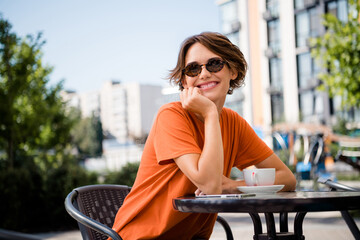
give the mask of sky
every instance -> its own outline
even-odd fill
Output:
[[[43,62],[54,68],[50,76],[49,85],[53,85],[64,79],[64,90],[74,90],[78,92],[90,92],[100,89],[105,81],[114,80],[122,82],[136,82],[154,85],[169,86],[167,78],[170,69],[174,68],[181,43],[189,36],[206,31],[220,32],[220,12],[215,0],[50,0],[0,0],[0,15],[12,24],[12,30],[20,37],[24,37],[29,34],[34,35],[42,31],[42,38],[47,43],[42,47],[43,53]]]

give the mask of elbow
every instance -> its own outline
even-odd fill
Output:
[[[211,189],[209,189],[209,193],[207,194],[221,194],[222,193],[222,189],[221,186],[219,187],[215,187]]]
[[[297,183],[297,181],[294,175],[293,174],[293,178],[290,185],[291,191],[295,191]]]
[[[289,178],[286,182],[284,189],[284,191],[295,191],[297,183],[296,179],[294,175],[295,174],[291,174]]]
[[[221,194],[222,192],[222,184],[221,180],[219,181],[210,181],[206,183],[199,187],[203,193],[208,195],[211,194]]]
[[[208,195],[215,194],[215,195],[223,193],[222,192],[221,186],[220,188],[211,187],[207,187],[209,188],[204,189],[204,191],[201,191],[205,194]]]

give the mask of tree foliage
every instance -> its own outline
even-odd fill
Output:
[[[55,230],[66,227],[75,223],[66,212],[63,206],[63,202],[67,194],[75,187],[88,184],[93,184],[97,182],[97,176],[87,172],[77,164],[75,157],[72,153],[71,138],[71,129],[78,119],[69,117],[64,104],[60,98],[61,82],[53,87],[48,87],[49,77],[53,67],[43,65],[41,49],[44,43],[39,33],[36,37],[30,35],[21,40],[11,29],[11,24],[0,15],[0,183],[0,194],[1,198],[0,211],[0,226],[5,229],[23,231],[42,231]]]
[[[41,33],[34,37],[30,35],[23,39],[18,38],[15,33],[11,32],[11,24],[0,17],[0,125],[0,143],[4,147],[6,155],[4,159],[9,167],[13,167],[17,164],[22,164],[16,160],[21,160],[24,155],[39,155],[46,154],[50,151],[63,151],[70,138],[70,129],[72,125],[66,116],[64,106],[60,98],[59,93],[62,88],[61,83],[49,88],[47,86],[52,68],[43,64],[41,48],[45,42],[41,39]]]
[[[343,22],[332,14],[328,13],[324,15],[324,24],[326,28],[326,31],[324,35],[317,38],[311,39],[312,54],[323,69],[328,70],[319,74],[319,77],[323,82],[320,89],[327,91],[331,97],[336,96],[341,96],[343,106],[352,107],[360,107],[360,47],[360,24],[359,19],[360,1],[356,0],[349,0],[348,20]]]
[[[73,114],[78,114],[80,120],[79,120],[71,131],[72,135],[73,141],[79,153],[81,158],[102,156],[102,144],[103,138],[102,125],[99,117],[93,114],[89,117],[80,119],[80,112],[76,113],[73,109]]]
[[[118,184],[122,185],[133,186],[133,185],[135,181],[140,163],[141,162],[129,162],[123,166],[120,171],[116,172],[109,172],[105,178],[103,183],[112,184]]]

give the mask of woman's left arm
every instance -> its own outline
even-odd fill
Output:
[[[294,191],[296,187],[296,179],[294,175],[290,170],[280,159],[275,153],[274,153],[267,158],[254,166],[258,168],[275,168],[276,170],[275,185],[285,185],[281,191]],[[222,188],[222,193],[240,193],[236,186],[246,186],[244,179],[239,181],[237,180],[233,180],[224,176],[223,175]]]
[[[272,155],[271,155],[267,158],[254,166],[258,167],[256,168],[275,168],[276,170],[275,183],[273,184],[278,185],[285,185],[283,189],[280,191],[294,191],[296,187],[296,179],[294,175],[291,171],[280,159],[274,152]]]

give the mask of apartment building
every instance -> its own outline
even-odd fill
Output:
[[[259,128],[266,133],[270,133],[272,125],[283,122],[291,123],[302,122],[329,124],[334,120],[334,116],[340,109],[340,100],[336,97],[331,100],[326,93],[316,90],[320,83],[316,77],[320,70],[315,63],[310,53],[309,38],[321,36],[325,31],[321,17],[325,12],[331,12],[341,20],[346,21],[347,15],[347,0],[220,0],[216,2],[220,8],[221,22],[221,30],[233,43],[237,44],[244,54],[249,64],[249,69],[246,79],[246,85],[243,89],[234,92],[232,106],[236,106],[237,111],[255,128]]]
[[[83,118],[90,117],[93,115],[96,116],[100,116],[100,95],[99,91],[90,91],[92,92],[81,93],[79,94],[80,100],[80,107],[82,115]]]
[[[82,117],[88,117],[94,114],[100,117],[105,137],[103,141],[103,155],[101,159],[87,159],[86,164],[93,168],[98,168],[102,166],[112,170],[119,170],[122,166],[128,162],[140,161],[143,149],[143,143],[149,133],[156,114],[159,108],[163,103],[161,86],[148,85],[137,83],[121,83],[118,81],[108,81],[103,84],[100,90],[86,93],[77,93],[73,91],[62,91],[62,98],[68,102],[68,106],[76,107],[80,109],[82,113]]]

